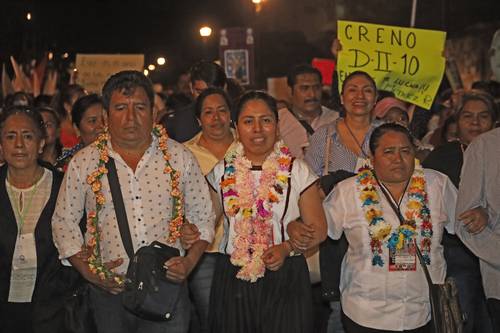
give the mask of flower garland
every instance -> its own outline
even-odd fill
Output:
[[[415,160],[415,169],[410,181],[408,189],[408,200],[406,206],[406,210],[403,214],[406,222],[398,227],[399,228],[391,233],[393,227],[384,220],[377,188],[378,185],[373,173],[372,168],[368,166],[364,166],[359,169],[356,181],[358,185],[360,193],[359,198],[361,200],[366,219],[369,224],[370,245],[373,256],[372,261],[373,266],[383,266],[384,262],[381,256],[383,243],[388,238],[387,243],[387,247],[393,250],[402,248],[406,242],[411,241],[417,233],[417,225],[420,225],[420,234],[422,238],[420,244],[422,255],[426,264],[430,265],[430,254],[431,240],[433,232],[430,217],[430,211],[428,207],[428,198],[425,189],[426,184],[423,169],[418,160]]]
[[[97,169],[87,176],[87,182],[91,187],[96,199],[96,210],[88,213],[87,220],[87,231],[90,236],[87,243],[91,250],[90,256],[88,259],[88,264],[92,273],[96,274],[102,279],[114,278],[115,282],[122,283],[122,278],[115,275],[111,270],[104,266],[100,249],[101,233],[98,216],[105,203],[105,198],[102,192],[102,185],[101,180],[104,175],[108,173],[106,165],[109,159],[109,153],[107,143],[109,139],[109,135],[106,130],[93,144],[97,149],[99,153],[99,159]],[[165,129],[160,125],[156,125],[153,129],[152,133],[158,138],[158,145],[163,154],[165,162],[165,167],[163,173],[170,175],[171,189],[170,193],[172,198],[173,204],[172,217],[169,223],[169,237],[167,242],[172,245],[180,235],[180,229],[184,221],[184,210],[183,197],[179,187],[180,172],[173,169],[170,163],[170,157],[167,144],[168,136]]]
[[[272,243],[272,206],[281,200],[288,185],[292,157],[288,148],[280,141],[275,144],[273,152],[267,157],[262,166],[262,172],[257,185],[255,184],[254,177],[251,171],[252,163],[245,157],[243,145],[239,143],[225,155],[226,166],[224,172],[224,178],[221,184],[223,200],[227,215],[235,218],[234,230],[236,235],[233,242],[234,249],[231,255],[231,264],[242,267],[237,274],[237,278],[247,281],[254,282],[259,278],[264,276],[265,270],[265,265],[261,257],[265,251]]]

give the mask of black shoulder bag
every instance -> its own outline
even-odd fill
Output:
[[[428,286],[431,309],[432,328],[434,333],[462,333],[465,320],[460,305],[456,283],[452,277],[446,277],[444,284],[433,284],[431,277],[418,245],[415,245],[417,255],[425,275]],[[386,192],[382,190],[391,207],[396,214],[401,224],[406,223],[401,213],[390,198]]]
[[[130,231],[114,160],[110,157],[106,167],[108,171],[108,179],[121,237],[130,261],[127,271],[125,290],[122,294],[122,303],[127,310],[144,319],[155,321],[169,321],[175,316],[175,311],[179,298],[182,285],[169,281],[166,277],[166,271],[163,265],[170,258],[180,255],[179,250],[156,241],[147,246],[142,247],[134,254]]]

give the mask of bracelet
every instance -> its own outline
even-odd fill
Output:
[[[291,257],[297,255],[297,254],[294,249],[290,241],[288,240],[287,240],[283,243],[286,243],[290,249],[289,252],[288,256]]]

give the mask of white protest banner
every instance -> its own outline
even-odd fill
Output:
[[[135,70],[142,71],[144,64],[144,55],[140,54],[77,54],[76,59],[77,79],[77,83],[81,85],[90,92],[100,93],[103,85],[109,77],[111,75],[124,70]]]

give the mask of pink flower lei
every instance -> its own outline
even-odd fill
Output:
[[[379,187],[373,173],[372,168],[368,165],[361,167],[358,171],[356,182],[358,186],[359,196],[364,213],[369,226],[370,245],[373,256],[372,261],[373,266],[383,266],[384,262],[381,256],[383,243],[387,243],[387,247],[401,249],[404,243],[416,236],[417,232],[417,225],[419,225],[421,238],[420,247],[424,260],[429,266],[430,262],[430,255],[431,241],[433,232],[428,203],[428,196],[425,188],[426,184],[423,169],[419,161],[415,158],[415,169],[410,181],[408,189],[408,199],[405,212],[403,213],[406,223],[399,226],[399,228],[391,233],[392,229],[392,225],[385,221],[381,207],[378,189]]]
[[[236,235],[233,242],[234,249],[230,260],[233,265],[242,267],[237,274],[237,278],[247,281],[254,282],[265,275],[265,265],[261,257],[266,250],[272,245],[272,206],[282,199],[289,180],[292,157],[288,149],[282,141],[277,141],[272,153],[267,157],[262,166],[262,171],[257,185],[255,184],[254,177],[251,171],[251,162],[245,157],[243,145],[239,143],[225,155],[225,163],[224,178],[221,184],[224,205],[227,215],[235,218],[234,230]]]
[[[115,275],[111,270],[104,266],[100,248],[100,242],[102,239],[98,216],[105,203],[105,198],[102,192],[102,186],[101,179],[108,171],[105,164],[109,161],[109,153],[107,145],[109,138],[109,133],[106,131],[93,143],[99,152],[99,159],[97,169],[87,176],[87,182],[91,187],[96,199],[96,210],[88,213],[87,220],[87,231],[91,237],[88,238],[87,245],[91,251],[90,257],[88,259],[88,264],[92,273],[96,274],[102,279],[114,278],[117,283],[123,283],[123,279]],[[180,229],[184,221],[184,206],[182,193],[179,189],[179,184],[180,172],[171,167],[167,144],[168,136],[165,129],[160,125],[155,125],[152,132],[158,139],[158,145],[163,154],[165,162],[164,174],[170,174],[171,189],[170,193],[172,198],[173,204],[172,217],[169,223],[169,234],[168,243],[173,244],[180,235]]]

